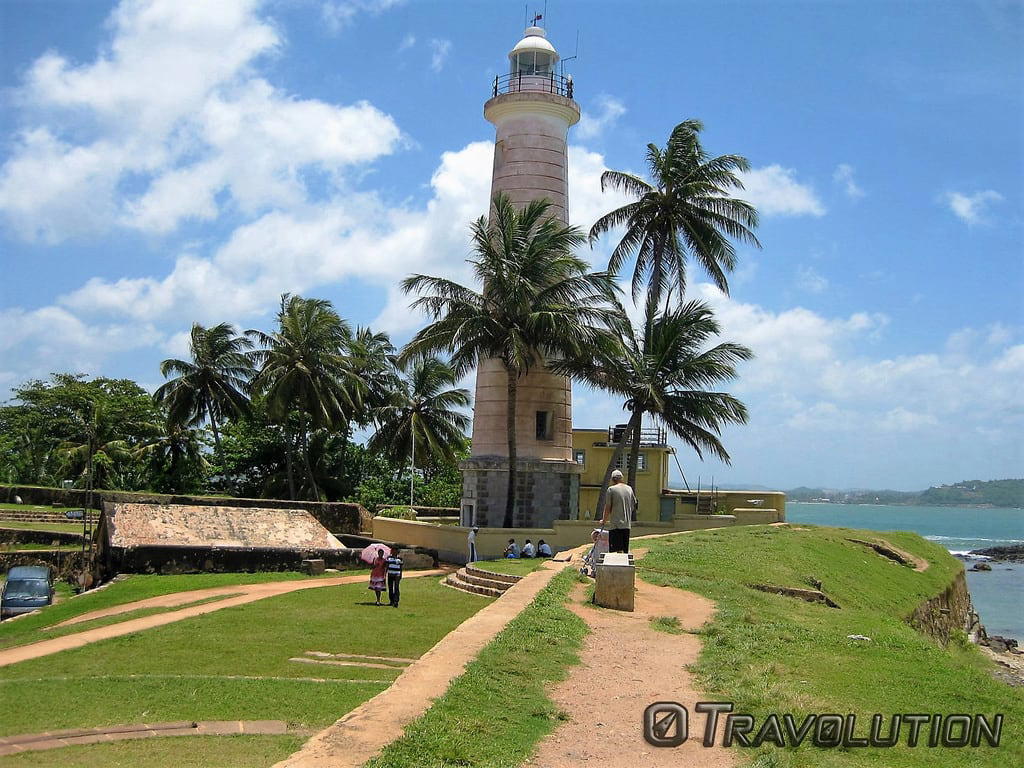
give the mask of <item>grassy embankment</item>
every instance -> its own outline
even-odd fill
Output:
[[[320,729],[385,688],[402,670],[303,664],[289,661],[310,651],[416,658],[489,600],[450,590],[430,577],[405,580],[401,609],[371,606],[365,584],[304,590],[182,621],[0,669],[0,698],[19,703],[0,715],[0,735],[124,723],[214,719],[280,719],[297,728]],[[149,741],[127,744],[67,748],[34,756],[24,755],[0,760],[4,766],[102,764],[119,755],[132,766],[161,766],[170,749]],[[256,740],[225,737],[215,740],[216,766],[267,765],[293,751],[299,743],[291,737]],[[55,706],[53,702],[74,702],[74,706]],[[178,741],[180,751],[194,750]]]
[[[748,527],[702,531],[648,542],[649,552],[638,564],[638,573],[647,581],[697,592],[718,602],[715,618],[703,631],[703,651],[694,671],[709,698],[735,702],[736,711],[754,713],[759,727],[767,713],[795,713],[799,723],[808,713],[856,713],[863,727],[874,714],[917,713],[1005,713],[1002,747],[951,749],[904,746],[890,749],[823,750],[806,745],[794,750],[769,746],[740,752],[758,768],[834,768],[869,765],[890,768],[1024,765],[1024,695],[991,677],[989,662],[961,636],[946,649],[909,627],[904,620],[920,602],[941,593],[963,566],[942,548],[913,534],[868,532],[806,526],[807,530],[779,527]],[[806,588],[811,577],[822,582],[824,591],[842,608],[838,610],[747,588],[752,582]],[[894,563],[846,539],[849,535],[859,538],[879,537],[930,562],[922,573]],[[847,639],[854,634],[869,636],[871,641]]]
[[[547,697],[545,688],[564,677],[568,666],[577,662],[577,653],[586,630],[584,622],[564,606],[575,573],[568,569],[555,577],[536,599],[491,642],[423,716],[409,725],[402,737],[387,747],[378,757],[366,764],[368,768],[446,768],[450,766],[514,766],[528,757],[537,742],[554,729],[565,714],[557,710]]]

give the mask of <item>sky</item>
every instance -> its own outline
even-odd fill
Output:
[[[715,307],[726,340],[745,343],[757,354],[729,387],[749,408],[751,421],[722,435],[733,462],[703,461],[680,445],[679,457],[689,482],[911,490],[960,480],[1020,477],[1024,468],[1024,214],[1024,6],[1016,2],[550,2],[543,22],[573,75],[583,118],[569,133],[570,219],[584,228],[624,199],[600,191],[599,176],[606,167],[643,174],[646,144],[663,144],[675,123],[698,117],[707,151],[750,158],[743,196],[761,211],[761,251],[742,245],[727,297],[694,270],[687,291]],[[56,370],[135,379],[150,390],[160,385],[159,360],[187,354],[187,332],[193,322],[268,329],[282,292],[327,298],[353,323],[386,330],[401,344],[422,324],[397,286],[412,271],[467,279],[468,223],[486,211],[494,135],[481,110],[524,27],[521,3],[396,0],[124,0],[118,3],[41,0],[0,0],[0,391]],[[599,428],[625,420],[619,400],[576,386],[574,425]],[[582,253],[603,269],[613,237]]]

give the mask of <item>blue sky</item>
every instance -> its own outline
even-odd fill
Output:
[[[702,119],[710,152],[745,154],[753,165],[744,195],[762,210],[761,252],[744,249],[727,298],[693,274],[689,291],[715,305],[728,338],[749,344],[757,355],[733,387],[751,409],[751,424],[725,433],[731,468],[679,451],[688,478],[784,487],[800,484],[913,489],[961,479],[1019,476],[1024,463],[1020,383],[1024,368],[1022,233],[1024,22],[1020,3],[747,2],[575,3],[550,0],[545,25],[563,56],[573,55],[578,31],[581,56],[568,64],[585,118],[570,134],[570,217],[584,227],[620,200],[600,194],[597,178],[605,167],[642,172],[645,143],[663,143],[673,125],[688,116]],[[411,270],[465,277],[466,224],[485,210],[494,130],[481,116],[491,81],[522,32],[523,6],[517,3],[378,0],[220,0],[216,3],[138,0],[115,3],[0,1],[0,261],[0,388],[60,369],[134,378],[150,388],[159,384],[158,360],[184,353],[184,335],[192,321],[266,327],[282,291],[327,297],[353,322],[383,327],[401,342],[418,326],[395,284]],[[618,402],[577,388],[576,426],[602,426],[622,419]],[[602,243],[589,256],[600,267],[609,247]]]

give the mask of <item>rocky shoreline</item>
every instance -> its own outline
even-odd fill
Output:
[[[993,561],[1002,562],[1024,563],[1024,544],[1012,544],[978,549],[969,551],[969,555],[986,557]]]

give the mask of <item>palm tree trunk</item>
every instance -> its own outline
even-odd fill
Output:
[[[222,482],[226,481],[227,477],[224,462],[220,433],[216,418],[212,409],[208,409],[207,413],[209,417],[211,429],[213,435],[215,447],[214,449],[216,460],[219,466]]]
[[[603,515],[612,473],[615,469],[624,452],[627,441],[631,441],[632,435],[635,430],[639,429],[637,416],[634,414],[631,418],[613,453],[605,472],[594,516],[594,520],[600,520]]]
[[[292,501],[296,500],[296,490],[294,477],[293,456],[293,440],[289,429],[284,429],[286,448],[286,473],[289,491],[289,496]]]
[[[638,459],[641,441],[641,432],[643,412],[641,409],[634,412],[631,422],[634,426],[631,436],[632,440],[628,465],[628,474],[627,483],[635,490]]]
[[[507,423],[508,457],[509,465],[506,504],[503,527],[511,529],[514,525],[514,514],[516,502],[517,468],[516,425],[518,375],[506,367],[507,377]]]
[[[301,447],[304,463],[314,501],[320,501],[320,495],[312,467],[309,447],[308,432],[306,424],[305,414],[300,415],[300,427],[302,444]]]

